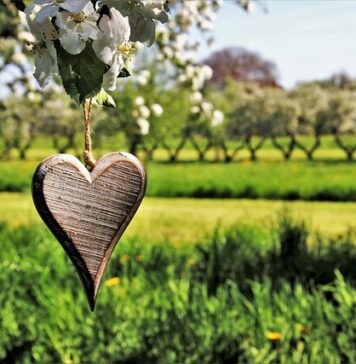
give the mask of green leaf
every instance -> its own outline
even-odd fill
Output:
[[[59,72],[65,89],[69,96],[77,102],[81,103],[86,99],[96,96],[102,88],[103,78],[104,73],[108,70],[108,66],[98,59],[92,47],[91,42],[88,42],[85,49],[78,55],[74,55],[70,54],[64,50],[58,40],[55,43],[57,53]]]
[[[115,108],[116,106],[115,102],[111,95],[109,95],[104,89],[100,89],[102,90],[97,94],[95,98],[98,105],[101,105],[109,107]]]

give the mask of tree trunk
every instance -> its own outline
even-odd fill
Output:
[[[246,141],[247,149],[249,150],[250,154],[250,160],[253,161],[257,161],[257,151],[262,148],[264,143],[266,139],[265,137],[262,137],[255,147],[253,147],[252,142],[252,137],[250,136],[248,137],[246,137]]]
[[[256,151],[254,148],[249,147],[248,150],[249,148],[250,155],[250,159],[251,161],[255,161],[257,160]]]
[[[0,158],[1,159],[5,160],[9,160],[10,159],[11,149],[12,147],[9,145],[5,145],[4,148],[1,153]]]
[[[314,143],[310,149],[309,147],[309,149],[296,140],[296,146],[304,152],[307,157],[308,160],[311,161],[314,159],[314,154],[321,144],[320,136],[321,135],[318,134],[314,135],[315,139]]]
[[[60,142],[58,137],[54,137],[53,140],[53,146],[56,150],[58,153],[62,154],[66,153],[66,152],[68,148],[68,142],[63,145],[60,145]]]
[[[231,154],[229,154],[228,148],[223,140],[220,144],[224,154],[224,159],[225,163],[229,163],[233,161],[239,151],[245,147],[246,141],[242,141],[241,144],[232,150]]]
[[[290,160],[292,153],[292,151],[290,150],[286,151],[283,153],[283,155],[285,160]]]
[[[131,154],[137,156],[138,147],[139,143],[135,140],[136,141],[132,141],[130,145],[129,152]]]
[[[145,146],[143,146],[144,153],[145,151],[146,161],[151,161],[153,158],[154,151],[156,150],[158,146],[157,143],[155,144],[150,148]]]
[[[169,162],[173,163],[177,161],[177,153],[173,153],[171,154],[170,154],[169,158]]]
[[[69,149],[74,149],[76,148],[75,143],[75,131],[74,133],[70,133],[67,137],[67,145],[68,149],[71,148]]]
[[[207,145],[201,149],[198,143],[197,143],[195,139],[191,134],[190,139],[192,144],[195,149],[198,153],[198,158],[200,162],[204,161],[205,159],[206,154],[212,146],[212,142],[210,141],[208,141]]]
[[[348,162],[353,160],[353,154],[355,153],[356,149],[356,145],[352,147],[348,147],[345,145],[344,144],[338,133],[337,132],[334,136],[335,142],[339,147],[341,149],[345,152]]]
[[[176,148],[174,149],[170,147],[163,141],[162,144],[163,148],[168,152],[169,158],[169,162],[176,162],[178,158],[180,152],[184,146],[187,140],[187,136],[184,136]]]
[[[292,154],[296,146],[296,142],[295,137],[294,135],[289,135],[290,140],[288,145],[285,149],[282,144],[279,143],[275,136],[272,136],[271,138],[273,146],[277,149],[280,150],[285,160],[290,160]]]
[[[25,160],[26,158],[26,148],[22,148],[20,149],[19,150],[19,154],[20,160]]]

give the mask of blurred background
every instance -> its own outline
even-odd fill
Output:
[[[0,5],[0,282],[0,363],[52,362],[178,363],[356,363],[356,357],[356,134],[356,3],[349,1],[227,2],[212,9],[206,25],[197,17],[188,30],[170,28],[201,46],[188,49],[196,55],[196,65],[177,63],[180,39],[168,47],[158,30],[158,45],[138,51],[132,77],[123,80],[112,96],[117,108],[95,107],[92,118],[94,153],[96,159],[111,151],[128,151],[138,156],[144,164],[148,174],[147,194],[137,214],[115,250],[104,277],[95,312],[91,314],[74,269],[61,247],[41,221],[34,208],[30,193],[32,175],[39,162],[51,154],[68,153],[81,158],[83,151],[84,121],[82,111],[55,82],[44,90],[39,89],[33,78],[32,53],[26,47],[26,29],[13,2],[5,1]],[[178,6],[192,7],[182,0],[172,10],[172,18],[182,16]]]

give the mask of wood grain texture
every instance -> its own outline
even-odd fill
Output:
[[[103,273],[114,248],[126,228],[137,210],[143,198],[146,187],[146,174],[141,164],[136,157],[126,153],[111,153],[100,159],[93,171],[89,172],[79,160],[73,156],[62,154],[52,156],[43,161],[37,169],[33,177],[32,194],[35,205],[41,217],[62,245],[75,266],[84,285],[91,309],[94,310],[98,290]]]

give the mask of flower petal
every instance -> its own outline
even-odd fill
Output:
[[[96,25],[96,23],[95,22],[87,21],[87,20],[77,25],[76,30],[82,37],[85,40],[91,39],[94,40],[98,38],[100,34],[100,31]]]
[[[40,10],[39,10],[35,18],[35,22],[42,23],[43,23],[49,20],[49,18],[56,16],[58,14],[59,10],[58,6],[51,4],[47,5],[46,5]]]
[[[104,62],[106,64],[111,65],[116,51],[116,49],[112,46],[110,38],[106,37],[107,36],[103,36],[95,40],[94,40],[92,45],[95,52],[98,58]]]
[[[76,1],[70,0],[65,0],[64,2],[60,4],[60,7],[72,13],[78,13],[82,11],[83,11],[84,8],[91,5],[92,9],[93,12],[94,10],[94,9],[90,0],[74,0]]]
[[[104,74],[103,79],[103,85],[104,89],[111,91],[115,90],[118,77],[123,67],[124,63],[122,57],[117,53],[114,58],[113,64],[112,65],[108,71]]]
[[[121,13],[113,8],[110,10],[111,18],[105,14],[100,21],[99,27],[104,33],[106,35],[112,39],[114,44],[119,45],[124,42],[128,42],[130,35],[130,27],[129,22],[127,17],[123,17]]]
[[[77,32],[73,31],[74,32],[70,32],[61,34],[59,39],[62,46],[67,52],[74,55],[79,54],[84,50],[86,43],[82,40],[80,36]]]
[[[34,75],[41,87],[45,87],[49,83],[52,78],[53,74],[58,72],[56,57],[56,52],[53,44],[48,44],[49,48],[47,50],[43,50],[35,53],[35,67],[36,67]]]

